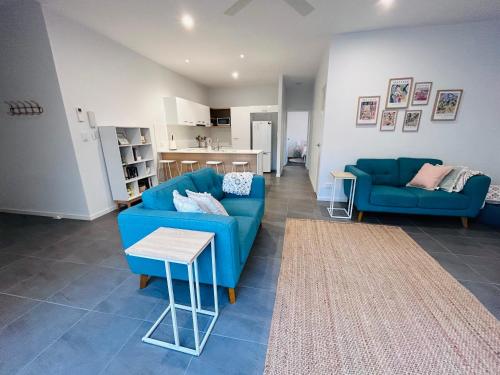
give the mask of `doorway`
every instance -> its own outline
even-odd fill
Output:
[[[289,111],[287,114],[287,163],[290,165],[301,165],[305,166],[308,152],[307,146],[308,142],[309,124],[309,111]]]

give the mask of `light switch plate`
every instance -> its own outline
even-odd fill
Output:
[[[78,107],[76,109],[76,113],[78,122],[85,122],[85,116],[83,111],[82,108]]]
[[[92,127],[93,129],[97,127],[96,119],[95,114],[93,111],[87,111],[88,122],[91,129]]]

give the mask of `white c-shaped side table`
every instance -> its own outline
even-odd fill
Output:
[[[189,354],[199,356],[203,349],[214,326],[219,314],[217,289],[214,233],[161,227],[125,250],[126,254],[132,256],[162,261],[165,263],[165,267],[169,300],[169,304],[165,310],[142,339],[143,342],[175,350]],[[201,308],[198,268],[197,258],[209,245],[211,249],[212,273],[214,300],[214,311],[205,310]],[[191,306],[175,304],[170,263],[182,264],[187,265]],[[195,349],[179,345],[179,334],[176,313],[176,309],[192,311]],[[171,311],[171,315],[174,337],[174,344],[151,338],[152,334],[166,316]],[[212,316],[212,320],[200,343],[197,313]]]

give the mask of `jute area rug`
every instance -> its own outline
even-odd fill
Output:
[[[283,254],[265,368],[266,375],[300,374],[500,374],[500,324],[471,293],[462,286],[400,228],[387,226],[292,219],[287,221]]]

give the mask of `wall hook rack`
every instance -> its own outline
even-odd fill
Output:
[[[44,111],[43,107],[40,104],[33,100],[18,100],[16,101],[4,101],[9,107],[8,115],[9,113],[11,116],[32,115],[41,115]]]

